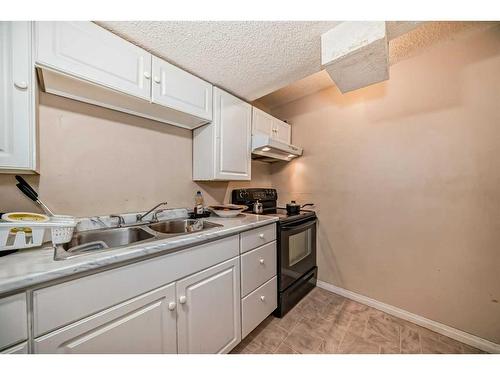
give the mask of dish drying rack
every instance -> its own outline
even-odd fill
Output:
[[[58,215],[50,217],[50,220],[45,222],[28,221],[6,222],[0,222],[0,251],[16,250],[41,246],[45,237],[48,241],[49,235],[53,245],[64,244],[71,240],[77,221],[74,217]]]

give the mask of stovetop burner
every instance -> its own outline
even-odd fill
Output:
[[[287,214],[286,208],[282,207],[277,207],[277,199],[278,197],[276,189],[252,188],[247,189],[236,189],[232,191],[232,203],[246,205],[250,208],[246,212],[252,212],[253,204],[258,200],[264,206],[263,215],[273,216],[279,218],[280,223],[287,223],[308,218],[312,218],[316,216],[314,211],[310,210],[300,210],[300,214],[291,215]]]

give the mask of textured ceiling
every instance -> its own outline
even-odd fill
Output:
[[[493,26],[499,22],[427,22],[415,29],[390,41],[389,44],[389,64],[393,65],[404,59],[410,58],[420,53],[425,49],[447,40],[451,40],[466,31],[476,31]],[[257,106],[269,110],[301,98],[334,85],[334,84],[327,72],[323,70],[297,81],[261,98],[254,103]],[[388,34],[391,31],[388,24]]]
[[[320,35],[340,23],[335,21],[308,22],[284,21],[239,21],[235,22],[203,21],[198,22],[180,21],[164,21],[158,22],[140,21],[95,22],[111,31],[178,66],[249,101],[254,100],[321,70]]]

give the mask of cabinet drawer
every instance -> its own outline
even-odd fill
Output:
[[[269,315],[277,308],[277,277],[273,277],[273,278],[256,290],[247,296],[242,301],[242,338],[246,337],[250,332],[254,329]]]
[[[247,252],[241,256],[241,286],[242,296],[245,296],[277,274],[277,266],[276,261],[277,257],[276,250],[276,241],[273,241],[258,248],[251,251]]]
[[[271,224],[266,226],[254,229],[240,234],[240,243],[241,253],[243,253],[265,244],[272,241],[276,240],[276,224]]]
[[[18,294],[0,299],[0,349],[7,347],[27,339],[27,318],[26,295],[23,293]]]
[[[189,248],[158,257],[102,272],[89,276],[33,291],[34,327],[35,337],[75,321],[139,295],[234,257],[238,255],[238,236],[231,237]]]

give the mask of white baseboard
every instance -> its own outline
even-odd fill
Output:
[[[389,314],[408,321],[461,342],[490,353],[500,353],[500,344],[495,343],[443,324],[426,318],[396,307],[384,303],[365,296],[322,281],[318,279],[317,286],[324,289],[345,297],[385,312]]]

